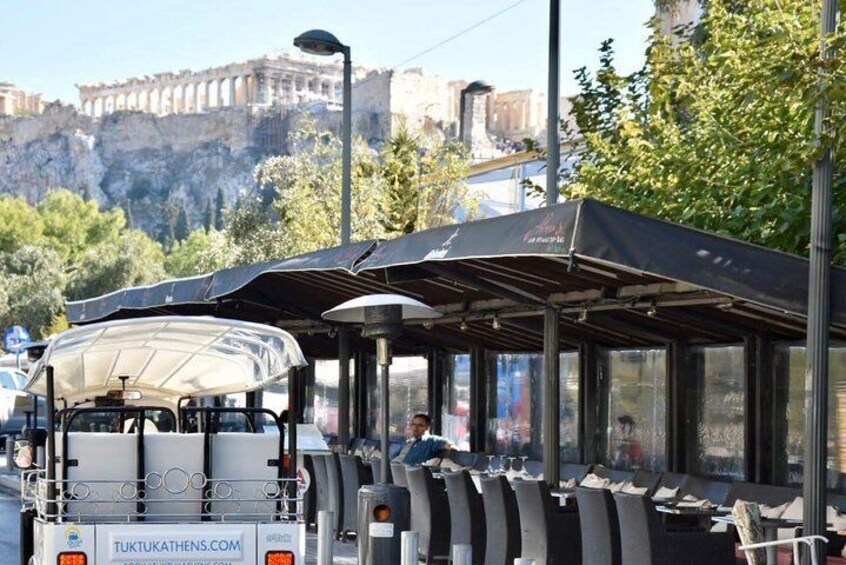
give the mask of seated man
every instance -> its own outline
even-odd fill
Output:
[[[400,452],[392,461],[414,466],[420,465],[434,458],[442,457],[444,452],[454,447],[446,438],[430,434],[431,418],[426,414],[417,414],[412,418],[411,429],[412,437],[408,439]]]

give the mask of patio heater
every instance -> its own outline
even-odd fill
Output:
[[[389,294],[374,294],[350,300],[324,313],[323,319],[342,323],[363,324],[362,336],[376,339],[377,363],[380,369],[381,403],[381,484],[363,486],[359,492],[359,514],[358,521],[359,543],[359,563],[373,565],[381,564],[392,565],[400,562],[401,554],[400,533],[409,527],[410,498],[407,489],[387,483],[390,459],[389,438],[389,388],[390,340],[400,335],[404,321],[413,319],[420,320],[442,317],[441,313],[418,301],[401,295]]]

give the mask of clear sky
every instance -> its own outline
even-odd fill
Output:
[[[74,84],[104,82],[170,70],[200,69],[294,49],[291,42],[297,34],[311,28],[325,28],[351,47],[354,64],[392,68],[477,23],[477,27],[402,66],[420,66],[447,79],[486,80],[501,90],[528,88],[546,90],[548,0],[228,0],[135,0],[4,0],[0,22],[0,81],[8,80],[29,91],[43,92],[45,99],[79,103]],[[601,40],[615,38],[620,69],[631,72],[642,64],[648,31],[645,25],[654,12],[652,0],[562,0],[562,95],[576,92],[571,70],[584,65],[595,66]],[[479,23],[502,10],[506,11],[486,22]]]

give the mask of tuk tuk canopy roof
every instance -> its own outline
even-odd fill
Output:
[[[53,366],[55,397],[71,402],[105,395],[110,390],[121,390],[121,377],[126,376],[126,390],[139,390],[143,397],[175,402],[179,397],[220,395],[261,389],[285,377],[290,368],[305,365],[305,360],[297,342],[288,332],[273,327],[242,321],[200,317],[165,316],[113,321],[83,326],[63,332],[51,340],[41,359],[31,369],[25,391],[46,396],[46,367]]]

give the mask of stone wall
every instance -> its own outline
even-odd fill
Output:
[[[0,194],[12,194],[22,196],[32,203],[38,203],[50,189],[65,188],[81,194],[88,193],[105,208],[120,207],[130,211],[134,225],[154,235],[160,227],[163,206],[185,207],[193,226],[200,226],[208,201],[213,203],[220,189],[223,193],[225,202],[231,205],[241,194],[254,190],[253,169],[266,153],[260,133],[261,118],[237,108],[227,108],[201,115],[178,115],[161,117],[139,112],[117,112],[98,121],[77,113],[71,106],[49,105],[41,116],[22,118],[0,117]],[[281,133],[275,141],[277,146],[284,145],[285,138]]]

